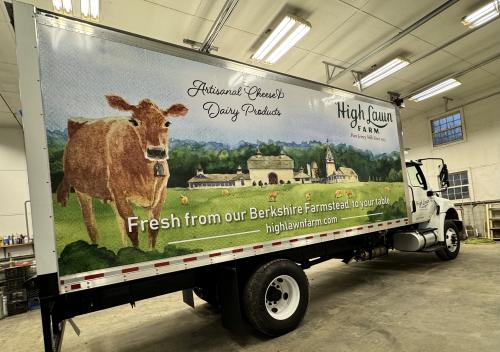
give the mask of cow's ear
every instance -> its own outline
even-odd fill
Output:
[[[121,97],[113,95],[106,95],[106,99],[107,99],[109,105],[114,108],[123,111],[129,111],[134,110],[135,106],[129,104]]]
[[[165,114],[165,115],[174,117],[177,116],[179,117],[184,116],[187,114],[188,110],[189,109],[182,104],[175,104],[162,112]]]

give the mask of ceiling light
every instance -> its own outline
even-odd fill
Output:
[[[99,20],[99,0],[81,0],[81,12],[82,18],[97,21]]]
[[[500,12],[499,7],[500,9],[500,0],[495,0],[490,2],[462,19],[462,23],[469,28],[473,28],[481,25],[499,16]]]
[[[359,82],[362,88],[366,88],[370,86],[388,76],[396,72],[409,65],[410,62],[401,58],[395,58],[386,64],[365,76],[361,78]],[[358,85],[357,81],[354,85]]]
[[[56,12],[59,12],[67,14],[72,14],[72,1],[70,0],[52,0],[53,7]]]
[[[410,97],[409,99],[413,101],[418,102],[426,99],[436,95],[454,88],[462,84],[458,80],[451,78],[430,87],[421,92]]]
[[[272,64],[276,62],[292,47],[304,36],[306,35],[311,28],[311,26],[307,21],[291,15],[286,15],[265,41],[261,45],[252,57],[252,59]]]

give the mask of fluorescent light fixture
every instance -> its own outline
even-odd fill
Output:
[[[500,15],[500,0],[494,0],[470,14],[462,19],[462,23],[469,28],[473,28],[481,25],[495,18]]]
[[[62,11],[62,0],[52,0],[53,7],[55,11]]]
[[[99,11],[100,1],[98,0],[81,0],[81,12],[82,18],[97,21],[99,20]]]
[[[302,19],[291,15],[286,15],[279,24],[262,44],[251,58],[258,61],[263,61],[267,63],[272,64],[276,62],[292,47],[303,37],[306,35],[311,28],[310,24]]]
[[[53,7],[56,12],[59,12],[67,14],[72,14],[72,1],[70,0],[52,0]]]
[[[450,78],[424,90],[408,98],[413,101],[418,102],[426,99],[441,93],[452,89],[462,84],[458,81],[456,79]]]
[[[396,58],[365,76],[360,79],[361,87],[366,88],[372,85],[390,75],[396,72],[409,65],[410,62],[401,58]],[[354,83],[355,87],[358,83]]]

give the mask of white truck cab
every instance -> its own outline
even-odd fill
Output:
[[[393,235],[394,248],[403,251],[414,251],[435,252],[441,259],[446,260],[454,259],[458,255],[460,248],[460,240],[466,239],[466,234],[458,213],[452,202],[445,198],[440,197],[439,193],[445,191],[449,185],[447,165],[439,157],[406,161],[406,166],[411,208],[411,230],[406,229]],[[435,160],[440,161],[438,180],[441,188],[433,191],[422,169],[423,160]]]

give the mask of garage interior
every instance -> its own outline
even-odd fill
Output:
[[[126,2],[103,0],[95,2],[99,13],[92,20],[101,25],[161,41],[206,52],[213,55],[392,102],[399,106],[405,159],[443,158],[448,166],[451,186],[441,195],[452,201],[463,220],[468,238],[457,261],[442,263],[431,254],[399,253],[361,263],[345,265],[337,261],[326,262],[309,270],[311,304],[305,319],[295,331],[273,340],[251,333],[244,338],[222,328],[218,312],[197,298],[194,310],[182,303],[181,292],[136,303],[138,307],[122,306],[74,318],[82,333],[79,337],[68,326],[62,351],[127,351],[140,348],[146,351],[173,349],[180,351],[303,351],[307,349],[322,351],[360,351],[368,348],[374,351],[490,351],[500,348],[500,250],[496,241],[500,239],[500,134],[500,40],[499,1],[453,0],[307,0],[132,0]],[[32,274],[36,273],[31,218],[23,125],[30,122],[23,120],[11,1],[1,1],[0,8],[0,239],[0,265],[7,267],[15,262],[30,266]],[[43,345],[39,309],[35,295],[21,314],[0,316],[0,344],[2,351],[42,351]],[[287,13],[303,20],[311,27],[307,33],[275,62],[269,63],[255,58],[258,49]],[[82,1],[26,1],[38,8],[82,19]],[[367,80],[368,75],[397,59],[400,66],[379,79]],[[489,17],[478,23],[467,22],[467,16],[485,7]],[[438,173],[429,168],[431,186],[438,188]],[[444,82],[453,85],[449,90],[434,88]],[[434,89],[434,94],[422,97],[427,89]],[[0,271],[0,288],[5,280]]]

